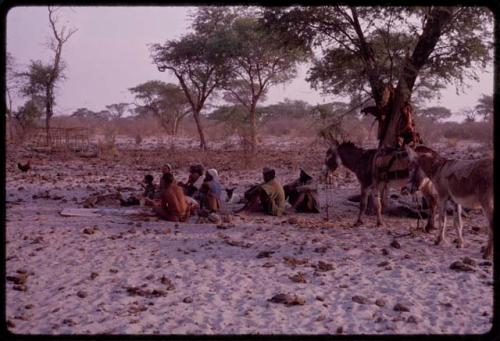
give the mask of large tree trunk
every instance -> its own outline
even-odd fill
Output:
[[[251,150],[253,154],[256,151],[257,147],[257,123],[255,109],[253,109],[250,113],[250,136]]]
[[[51,99],[52,93],[50,90],[50,85],[47,89],[46,94],[46,107],[45,120],[46,138],[46,142],[47,146],[51,146],[50,126],[50,120],[52,116],[52,106]]]
[[[193,112],[193,116],[195,120],[200,139],[200,149],[207,151],[207,146],[205,140],[205,138],[199,115],[200,111],[201,110],[197,110]]]
[[[406,102],[410,102],[412,91],[417,77],[420,70],[427,61],[429,56],[433,51],[442,33],[443,27],[448,24],[452,17],[452,9],[448,7],[436,7],[431,13],[411,57],[406,59],[394,96],[394,101],[389,113],[386,133],[382,140],[381,146],[396,146],[399,132],[398,129],[402,115],[401,111]]]
[[[177,135],[179,126],[180,124],[181,118],[178,117],[174,117],[173,120],[172,135],[175,136]]]

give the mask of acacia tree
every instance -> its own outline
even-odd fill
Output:
[[[448,118],[452,116],[452,113],[448,108],[440,106],[433,106],[431,107],[425,108],[420,110],[417,116],[428,118],[434,122]]]
[[[6,96],[6,108],[5,108],[7,123],[7,130],[9,139],[13,137],[13,107],[12,109],[14,92],[18,89],[18,85],[15,68],[16,68],[15,63],[14,57],[7,51],[6,58],[6,80],[5,84]]]
[[[323,56],[314,61],[308,79],[314,87],[320,88],[327,93],[352,97],[367,95],[373,99],[376,105],[387,112],[387,128],[379,141],[381,146],[392,146],[397,144],[398,126],[401,122],[403,107],[411,101],[412,93],[420,88],[427,97],[437,96],[439,89],[453,82],[457,85],[457,90],[463,86],[465,80],[470,78],[477,79],[476,71],[491,61],[492,39],[492,15],[486,8],[474,7],[375,7],[324,6],[320,7],[299,7],[267,9],[264,13],[264,20],[270,28],[287,33],[290,41],[298,42],[310,47],[321,48]],[[388,102],[384,95],[389,88],[395,88],[392,101]]]
[[[202,14],[193,23],[194,33],[189,33],[176,40],[171,40],[161,44],[153,44],[150,48],[152,60],[160,72],[171,71],[177,79],[191,107],[192,114],[197,126],[200,139],[200,148],[206,150],[207,146],[200,118],[200,113],[204,107],[208,98],[219,88],[225,84],[231,71],[228,61],[228,57],[231,50],[229,45],[225,44],[228,40],[227,35],[226,20],[230,17],[226,16],[219,21],[205,21],[204,13],[222,13],[224,8],[202,8],[197,12]]]
[[[18,76],[25,79],[25,83],[21,90],[22,94],[27,97],[38,97],[43,98],[44,104],[45,124],[47,140],[47,144],[50,144],[50,121],[54,113],[53,110],[55,103],[55,90],[56,86],[64,77],[64,73],[65,66],[62,60],[62,49],[64,45],[78,29],[68,29],[65,25],[58,29],[58,18],[56,14],[57,10],[49,6],[48,9],[50,25],[53,35],[48,44],[49,49],[55,54],[51,63],[45,64],[39,60],[35,61],[31,61],[27,71],[19,73]]]
[[[475,107],[477,114],[481,115],[485,121],[486,121],[493,116],[494,107],[493,104],[493,96],[489,95],[484,95],[483,93],[482,97],[479,98],[478,103]]]
[[[125,114],[127,110],[130,105],[129,103],[114,103],[116,104],[106,105],[106,108],[109,113],[111,121],[112,120],[118,119],[120,118]]]
[[[179,126],[182,121],[191,111],[191,106],[186,97],[182,89],[178,86],[174,84],[155,80],[146,82],[129,89],[135,96],[135,99],[141,102],[136,107],[150,111],[158,118],[163,128],[170,134],[174,136],[178,133]]]
[[[256,109],[259,102],[264,99],[267,92],[271,86],[286,82],[296,76],[296,66],[299,61],[305,60],[305,51],[301,48],[288,45],[282,45],[278,43],[280,38],[278,33],[265,30],[262,24],[254,17],[247,16],[235,19],[231,24],[231,32],[229,36],[233,41],[229,44],[234,49],[231,56],[231,62],[233,69],[233,79],[223,88],[226,90],[225,99],[243,106],[248,112],[250,127],[250,142],[251,150],[255,151],[257,144],[257,116]]]

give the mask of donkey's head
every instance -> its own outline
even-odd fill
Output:
[[[237,187],[233,187],[231,188],[227,188],[225,189],[226,193],[226,201],[229,202],[232,198],[234,191],[236,188]]]
[[[401,190],[402,193],[410,193],[412,194],[423,187],[430,181],[429,176],[427,173],[432,174],[432,172],[429,172],[430,167],[429,166],[433,164],[435,160],[442,159],[437,152],[425,146],[418,146],[414,149],[408,146],[405,146],[405,150],[408,156],[409,162],[408,169],[409,167],[409,179],[407,184]]]
[[[408,164],[409,176],[408,181],[401,189],[401,194],[413,194],[422,188],[428,179],[423,171],[416,162],[411,162]]]
[[[324,177],[328,176],[328,173],[331,172],[335,171],[342,163],[338,150],[339,144],[337,140],[331,138],[330,142],[330,146],[326,153],[325,163],[324,163],[322,172]]]

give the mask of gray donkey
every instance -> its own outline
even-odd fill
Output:
[[[329,172],[334,172],[341,164],[353,172],[354,172],[360,184],[361,190],[360,207],[358,217],[354,225],[357,226],[363,224],[362,217],[366,209],[368,196],[373,193],[376,197],[375,204],[377,212],[377,226],[383,226],[381,214],[382,210],[381,193],[383,190],[387,192],[387,186],[401,188],[408,184],[409,176],[409,161],[405,152],[397,151],[393,151],[384,155],[376,149],[364,149],[356,146],[351,142],[344,142],[340,143],[331,137],[330,142],[330,148],[328,149],[323,170],[325,176]],[[421,190],[429,206],[430,213],[425,230],[427,232],[434,228],[434,220],[436,201],[436,193],[431,182],[426,180],[425,176],[417,177],[417,188]],[[389,156],[389,162],[385,162],[385,170],[382,172],[381,160]]]
[[[438,204],[440,217],[439,222],[441,228],[436,240],[436,244],[443,242],[447,243],[445,238],[446,222],[446,201],[450,200],[454,201],[456,205],[455,216],[458,239],[458,248],[463,247],[462,226],[462,215],[461,217],[462,206],[470,208],[481,208],[489,222],[489,238],[487,246],[483,254],[483,258],[487,259],[492,257],[493,237],[493,160],[489,158],[477,160],[465,160],[447,159],[442,157],[436,153],[418,153],[406,146],[406,150],[411,161],[420,167],[423,171],[432,181],[438,193]]]

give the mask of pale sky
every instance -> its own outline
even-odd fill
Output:
[[[59,86],[55,110],[56,115],[70,114],[82,106],[94,111],[104,110],[106,105],[123,102],[133,102],[133,97],[127,89],[149,80],[160,80],[177,84],[176,78],[167,72],[159,72],[152,63],[147,44],[164,42],[168,40],[179,38],[189,28],[188,12],[196,7],[138,7],[134,6],[96,7],[75,6],[59,8],[60,24],[79,29],[63,47],[63,60],[67,63],[66,78]],[[31,59],[48,62],[52,56],[45,44],[52,34],[50,30],[47,7],[42,6],[12,8],[7,15],[6,37],[7,41],[6,50],[12,54],[18,67],[24,69]],[[428,103],[428,105],[443,105],[455,113],[462,109],[475,106],[478,98],[483,94],[493,95],[493,63],[480,77],[480,83],[470,82],[470,87],[464,94],[456,95],[454,86],[442,92],[441,100]],[[304,79],[309,66],[304,65],[299,68],[298,77],[292,82],[272,88],[263,104],[273,104],[288,98],[295,100],[303,100],[311,104],[326,103],[336,99],[331,96],[324,96],[311,88]],[[23,99],[17,99],[14,103],[14,109],[23,103]]]

